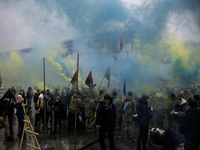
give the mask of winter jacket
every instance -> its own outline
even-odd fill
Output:
[[[63,103],[62,105],[61,101],[57,102],[55,102],[55,106],[54,111],[56,114],[62,115],[63,113]]]
[[[167,150],[175,150],[175,149],[179,144],[184,143],[185,143],[185,139],[184,139],[183,135],[182,135],[177,131],[173,129],[170,128],[166,130],[164,137],[164,148],[162,149]]]
[[[181,104],[176,104],[174,107],[174,111],[179,113],[178,114],[178,115],[175,116],[177,123],[181,124],[180,123],[182,122],[184,115],[185,117],[185,112],[188,111],[189,107],[186,100],[182,98],[182,100]]]
[[[22,106],[22,102],[25,100],[23,98],[20,100],[14,105],[17,111],[16,110],[16,115],[19,116],[23,116],[24,115],[24,111]]]
[[[150,106],[149,108],[148,103],[146,100],[147,99],[141,99],[143,98],[139,99],[139,102],[136,107],[137,112],[138,116],[138,121],[139,125],[145,125],[149,124],[149,122],[153,115],[153,111],[152,113]]]
[[[116,110],[114,105],[112,104],[114,103],[109,103],[108,107],[105,107],[105,103],[104,102],[100,102],[98,106],[97,112],[96,125],[100,125],[103,128],[109,129],[113,129],[113,130],[115,129],[116,117]]]
[[[181,135],[182,133],[185,137],[187,139],[200,140],[200,108],[198,107],[194,107],[196,108],[192,108],[187,111],[180,128]]]

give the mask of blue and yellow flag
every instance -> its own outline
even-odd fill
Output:
[[[126,97],[126,80],[124,78],[123,90],[122,99],[122,103],[123,101]]]

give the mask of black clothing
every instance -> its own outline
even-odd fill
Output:
[[[20,128],[20,133],[19,134],[21,135],[23,131],[24,125],[24,120],[23,122],[24,118],[24,112],[23,108],[21,104],[23,103],[19,102],[15,104],[15,106],[17,110],[16,114],[18,119],[18,121]]]
[[[140,99],[138,104],[136,105],[136,109],[138,116],[138,121],[139,125],[148,124],[149,124],[149,122],[153,115],[153,111],[152,113],[150,106],[149,108],[148,103],[146,100]]]
[[[200,145],[200,108],[198,107],[194,107],[196,108],[192,108],[187,111],[182,123],[180,127],[180,133],[183,134],[186,140],[185,147],[186,150],[198,150],[198,146]]]
[[[34,98],[34,103],[36,104],[38,100],[40,94],[39,93],[35,93]]]
[[[0,102],[0,116],[4,117],[5,119],[5,116],[9,114],[9,103],[7,101],[3,101],[3,99],[1,99]]]
[[[176,124],[176,128],[180,133],[180,126],[182,122],[185,115],[185,112],[188,111],[189,107],[187,102],[183,99],[182,100],[183,104],[176,104],[174,107],[174,111],[179,113],[177,114],[179,115],[175,115]]]
[[[59,92],[55,92],[54,95],[54,99],[53,104],[54,104],[57,97],[59,96],[60,98],[60,96]]]
[[[67,95],[65,96],[66,95],[61,95],[61,102],[63,105],[63,118],[66,119],[67,115]]]
[[[115,149],[114,140],[114,130],[111,130],[107,128],[101,127],[99,130],[99,139],[100,145],[102,150],[106,150],[106,148],[104,140],[106,136],[106,132],[108,137],[109,143],[109,148],[110,150],[114,150]]]
[[[147,140],[148,138],[149,122],[153,115],[153,113],[148,105],[148,103],[146,99],[141,98],[140,100],[139,98],[139,102],[136,106],[136,110],[138,115],[138,119],[139,129],[140,131],[137,143],[137,150],[141,150],[141,141],[143,144],[143,150],[144,150],[148,149],[146,147]]]
[[[55,103],[55,108],[54,112],[55,116],[54,121],[54,133],[56,130],[56,126],[58,119],[59,121],[59,129],[61,132],[61,122],[63,115],[63,103],[62,105],[61,101]]]
[[[174,150],[179,144],[184,143],[185,143],[185,139],[184,138],[177,130],[169,128],[169,129],[166,130],[164,137],[164,148],[162,149],[167,150]]]
[[[100,125],[99,136],[100,145],[102,150],[105,150],[105,143],[104,141],[106,133],[107,133],[109,141],[109,144],[110,150],[114,150],[115,149],[114,142],[114,132],[116,120],[116,110],[114,104],[112,102],[106,107],[104,102],[100,102],[102,103],[99,103],[99,108],[98,106],[97,112],[96,125]]]
[[[53,108],[54,100],[55,102],[54,98],[53,93],[52,95],[49,91],[47,94],[47,99],[46,100],[48,104],[46,105],[48,105],[52,108]],[[48,115],[50,116],[50,122],[52,122],[52,118],[53,114],[52,116],[52,110],[51,113],[50,111]]]
[[[27,99],[32,99],[33,95],[32,91],[27,91]]]

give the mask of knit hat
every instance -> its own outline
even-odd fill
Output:
[[[198,107],[198,104],[196,100],[191,101],[189,102],[189,106],[192,108]]]
[[[57,95],[56,100],[60,100],[60,96],[58,96]]]
[[[164,137],[164,150],[174,150],[179,144],[183,143],[187,142],[186,141],[183,136],[184,135],[182,135],[176,130],[170,128],[166,130]]]
[[[18,96],[21,98],[22,98],[22,95],[19,94]]]
[[[10,98],[8,94],[4,94],[4,97],[3,95],[2,99],[6,98]]]

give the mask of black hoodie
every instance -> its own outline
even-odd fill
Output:
[[[166,130],[164,137],[164,148],[162,149],[167,150],[174,150],[179,144],[184,143],[185,143],[185,140],[183,136],[177,131],[173,129],[170,128]]]
[[[149,120],[152,118],[153,114],[153,111],[152,113],[150,106],[149,108],[147,100],[146,98],[142,98],[138,100],[140,101],[139,102],[136,107],[137,112],[138,116],[138,122],[140,125],[145,124],[149,124]]]
[[[192,108],[187,111],[184,119],[181,125],[180,130],[181,134],[183,134],[187,140],[188,139],[199,140],[200,138],[200,108],[198,107],[194,107],[196,108]]]

